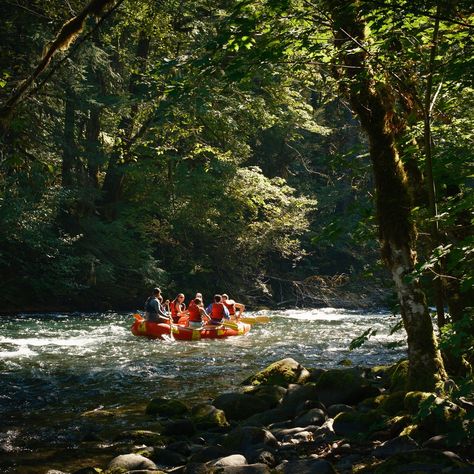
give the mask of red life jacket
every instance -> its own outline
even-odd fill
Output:
[[[186,309],[186,305],[183,303],[179,303],[177,306],[177,302],[178,301],[174,300],[170,303],[170,309],[171,315],[173,318],[178,317],[178,313],[183,311]],[[178,309],[177,307],[178,305]]]
[[[201,322],[201,318],[200,309],[192,300],[188,308],[189,316],[189,321],[194,322]]]
[[[211,312],[211,318],[218,321],[222,320],[225,316],[224,306],[222,302],[216,303],[215,301],[212,305]]]
[[[235,306],[235,302],[232,300],[228,300],[222,303],[227,307],[228,311],[229,309],[229,313],[232,317],[232,315],[235,315],[236,310]]]

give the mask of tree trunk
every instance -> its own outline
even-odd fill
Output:
[[[341,74],[349,81],[345,90],[369,140],[369,148],[376,189],[376,205],[380,239],[383,257],[392,274],[400,304],[403,322],[408,338],[409,378],[409,389],[433,390],[439,382],[446,378],[446,374],[437,344],[424,295],[417,281],[410,277],[416,260],[414,245],[416,232],[410,216],[412,206],[407,177],[399,157],[395,139],[393,119],[395,114],[393,100],[386,85],[375,81],[364,45],[366,40],[364,31],[366,26],[356,11],[357,5],[340,0],[326,3],[334,20],[335,43],[341,54],[341,59],[346,66]]]

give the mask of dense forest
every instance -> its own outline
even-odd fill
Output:
[[[472,342],[473,260],[472,212],[473,114],[473,4],[469,1],[318,1],[262,0],[78,1],[1,0],[0,98],[0,270],[2,311],[136,308],[156,284],[170,293],[226,291],[246,303],[257,305],[313,305],[339,301],[382,304],[381,297],[393,290],[408,335],[412,382],[428,386],[445,377],[427,308],[435,306],[438,324],[455,335],[457,361],[464,360]],[[340,295],[353,293],[360,301]]]

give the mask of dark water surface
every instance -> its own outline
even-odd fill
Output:
[[[404,355],[406,347],[403,342],[394,349],[389,347],[402,338],[401,334],[390,335],[389,330],[398,320],[385,312],[362,312],[327,308],[311,310],[292,310],[265,313],[271,316],[271,323],[254,325],[248,335],[224,340],[184,341],[170,343],[133,336],[129,330],[133,320],[130,314],[119,313],[69,314],[43,314],[4,316],[0,318],[0,472],[17,473],[44,473],[49,468],[67,466],[68,460],[81,444],[97,434],[100,423],[90,417],[80,417],[84,412],[100,409],[115,411],[121,415],[107,421],[110,430],[115,425],[130,427],[149,399],[158,396],[174,397],[191,402],[211,399],[218,393],[231,389],[248,376],[281,358],[292,357],[307,367],[330,367],[347,357],[356,365],[377,365],[395,361]],[[370,327],[379,332],[363,346],[352,352],[347,349],[350,341]]]

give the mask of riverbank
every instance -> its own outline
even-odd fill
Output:
[[[80,474],[104,472],[108,474],[159,472],[186,474],[216,473],[249,474],[361,473],[394,474],[405,472],[430,473],[474,473],[472,444],[474,400],[461,396],[448,399],[438,394],[405,391],[407,363],[403,361],[389,366],[367,368],[323,369],[319,368],[307,369],[293,359],[287,358],[274,363],[244,381],[234,391],[221,394],[211,400],[190,404],[184,399],[160,397],[150,400],[139,417],[141,425],[127,426],[113,433],[107,430],[107,420],[118,415],[112,411],[98,409],[80,415],[95,421],[96,428],[79,448],[77,460],[74,466],[63,466],[51,459],[49,474],[69,473]],[[447,388],[454,394],[455,384],[451,381]]]

